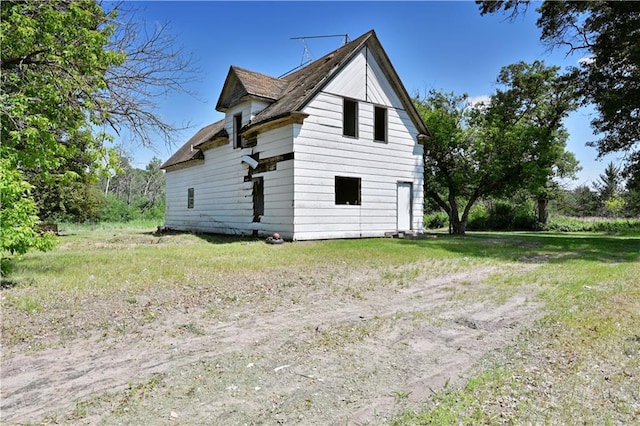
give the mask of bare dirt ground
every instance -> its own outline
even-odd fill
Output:
[[[47,423],[72,424],[133,424],[234,425],[281,424],[338,425],[383,424],[445,386],[456,386],[475,373],[490,353],[512,344],[521,331],[539,317],[540,306],[525,285],[506,294],[485,282],[494,273],[518,274],[524,264],[471,265],[432,277],[421,276],[394,282],[359,270],[331,277],[331,282],[304,280],[270,288],[241,301],[220,299],[204,292],[189,296],[190,304],[176,297],[154,321],[127,321],[127,311],[105,301],[111,310],[93,304],[77,316],[79,323],[108,318],[128,325],[115,335],[91,329],[59,344],[45,344],[45,350],[30,351],[20,344],[2,349],[2,424]],[[228,286],[240,285],[252,276],[228,277]]]

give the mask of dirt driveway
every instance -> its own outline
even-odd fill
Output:
[[[282,424],[335,425],[384,424],[399,413],[418,404],[443,386],[455,385],[472,375],[493,352],[513,343],[519,332],[539,316],[540,307],[525,286],[506,293],[486,283],[491,274],[520,274],[523,264],[464,265],[437,276],[394,280],[356,270],[332,277],[330,282],[291,282],[276,289],[264,286],[264,292],[239,302],[205,295],[192,297],[189,305],[177,297],[157,320],[130,326],[114,337],[95,330],[63,345],[33,352],[19,346],[2,350],[2,424],[37,422],[69,424],[159,424],[207,425]],[[105,301],[113,310],[90,308],[78,322],[90,321],[92,317],[111,316],[116,320],[124,314]],[[393,271],[399,278],[403,271]]]

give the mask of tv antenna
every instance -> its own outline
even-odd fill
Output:
[[[313,59],[308,48],[306,41],[307,39],[324,38],[333,38],[337,37],[344,38],[344,44],[347,44],[349,42],[349,38],[348,34],[340,34],[336,35],[320,35],[312,36],[292,37],[291,40],[301,40],[303,44],[303,56],[301,60],[301,65],[311,62]]]
[[[340,34],[336,35],[321,35],[311,36],[293,37],[289,39],[294,40],[301,40],[303,44],[303,53],[300,65],[282,74],[279,78],[281,78],[301,68],[305,65],[313,61],[313,59],[307,45],[306,41],[307,39],[324,38],[333,38],[337,37],[344,38],[344,44],[347,44],[350,40],[348,34]]]

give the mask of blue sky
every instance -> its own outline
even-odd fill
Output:
[[[187,123],[192,127],[180,134],[179,143],[184,142],[201,127],[223,117],[214,108],[230,66],[234,65],[277,77],[298,66],[307,58],[303,42],[292,37],[345,34],[352,40],[369,30],[374,29],[409,94],[424,93],[430,89],[467,93],[471,97],[488,96],[495,90],[495,81],[501,67],[515,62],[541,60],[548,65],[575,66],[580,56],[567,56],[563,50],[551,51],[539,41],[540,30],[534,25],[538,15],[535,2],[527,13],[512,22],[502,15],[481,16],[474,1],[440,1],[380,2],[376,1],[336,2],[307,1],[300,2],[142,1],[128,5],[140,9],[139,14],[150,26],[166,23],[177,44],[192,54],[199,71],[198,80],[188,87],[198,96],[172,95],[160,100],[159,113],[167,120],[179,126]],[[572,114],[564,123],[570,134],[567,149],[575,154],[583,169],[569,186],[589,184],[601,174],[609,161],[618,162],[613,155],[596,161],[597,150],[584,144],[596,139],[589,126],[591,109],[584,108]],[[165,161],[178,147],[168,146],[159,139],[154,151],[128,142],[122,139],[133,156],[135,167],[144,167],[154,155]],[[344,38],[306,39],[309,57],[316,59],[340,46]]]

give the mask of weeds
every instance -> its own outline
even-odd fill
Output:
[[[391,424],[585,424],[632,423],[639,421],[640,357],[640,289],[638,284],[640,254],[638,238],[629,230],[623,236],[562,233],[472,233],[462,238],[440,237],[426,240],[369,239],[286,244],[273,251],[260,241],[185,234],[155,235],[152,230],[64,228],[58,249],[47,253],[30,253],[17,263],[10,281],[16,285],[2,287],[2,352],[47,349],[96,332],[105,338],[134,333],[140,327],[179,312],[198,313],[171,328],[171,332],[197,336],[206,334],[205,322],[219,322],[233,316],[277,311],[282,303],[295,304],[298,310],[311,305],[316,291],[324,290],[339,301],[364,303],[380,288],[400,292],[420,281],[463,272],[465,278],[433,288],[442,296],[440,305],[412,307],[406,311],[332,323],[305,330],[305,342],[291,336],[287,354],[332,353],[347,357],[348,349],[366,341],[374,341],[388,331],[397,331],[399,319],[407,320],[408,326],[436,326],[451,320],[440,313],[443,304],[461,309],[474,303],[499,304],[517,294],[532,295],[532,301],[544,306],[544,317],[512,347],[492,355],[463,387],[446,386],[420,405],[409,409]],[[125,390],[78,402],[66,421],[86,418],[98,409],[122,417],[164,386],[163,376],[154,376],[147,381],[130,383]],[[383,390],[403,406],[413,396],[400,385]],[[200,368],[212,387],[222,372],[204,363]],[[308,410],[321,410],[321,398],[304,395],[300,403]],[[248,364],[239,358],[227,374],[235,376]],[[198,387],[191,382],[180,395],[198,397]],[[480,268],[491,276],[478,282],[472,276]],[[255,383],[246,383],[245,389],[256,389]],[[446,355],[438,354],[442,366]]]

